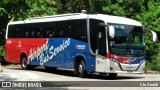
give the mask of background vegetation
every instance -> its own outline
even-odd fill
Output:
[[[75,13],[80,12],[84,9],[87,10],[87,13],[95,14],[97,13],[113,15],[121,16],[134,19],[140,21],[143,25],[144,28],[146,28],[157,31],[157,32],[160,31],[160,1],[158,0],[0,0],[0,58],[1,62],[4,62],[4,44],[5,30],[8,22],[11,21],[23,20],[27,18],[43,16],[47,15],[51,15],[67,13]],[[147,64],[147,69],[156,70],[160,70],[160,55],[158,55],[160,52],[160,44],[151,42],[151,41],[147,34],[145,37],[146,38],[146,42]]]

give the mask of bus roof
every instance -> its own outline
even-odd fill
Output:
[[[102,20],[106,22],[107,23],[113,23],[122,24],[133,25],[137,26],[141,26],[143,25],[139,22],[135,20],[123,17],[110,15],[100,14],[93,15],[95,14],[91,15],[90,14],[90,18],[92,18]]]
[[[27,19],[23,21],[13,21],[8,24],[18,24],[31,23],[44,22],[59,21],[66,20],[81,19],[86,19],[88,17],[94,19],[102,20],[107,23],[113,23],[122,24],[133,25],[137,26],[141,26],[143,25],[139,22],[135,20],[123,17],[117,16],[108,15],[102,14],[89,14],[77,13],[74,13],[70,14],[63,14],[51,16],[37,17]]]

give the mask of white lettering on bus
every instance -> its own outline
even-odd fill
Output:
[[[51,46],[49,48],[48,44],[48,40],[47,39],[46,43],[41,46],[36,49],[31,48],[30,51],[28,58],[29,61],[31,61],[35,59],[35,58],[40,61],[40,65],[45,65],[43,64],[47,62],[52,59],[54,58],[52,57],[54,57],[59,53],[65,50],[70,44],[70,38],[66,39],[68,40],[63,40],[63,43],[61,44],[57,47]]]

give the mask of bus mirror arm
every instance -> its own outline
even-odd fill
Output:
[[[102,27],[107,26],[110,38],[115,38],[115,28],[113,26],[105,24],[106,23],[99,23],[99,26]]]
[[[99,24],[100,27],[109,26],[104,23],[99,23]]]
[[[153,31],[148,29],[143,29],[146,31],[151,33],[152,35],[152,41],[155,42],[157,41],[157,36],[156,32]]]

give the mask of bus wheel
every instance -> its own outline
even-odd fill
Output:
[[[85,69],[85,65],[83,61],[81,60],[78,65],[78,73],[79,77],[83,78],[87,75],[87,71]]]
[[[21,66],[23,70],[33,69],[35,66],[31,65],[28,65],[27,62],[27,58],[24,54],[22,57],[21,55],[20,62]]]
[[[109,77],[112,79],[115,79],[117,77],[117,73],[109,73]]]

